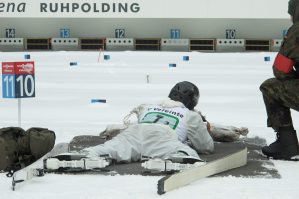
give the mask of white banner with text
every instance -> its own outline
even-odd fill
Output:
[[[288,18],[287,10],[288,4],[288,0],[202,0],[123,0],[0,0],[0,18],[21,18],[25,17],[32,18],[250,18],[275,18],[280,19]]]

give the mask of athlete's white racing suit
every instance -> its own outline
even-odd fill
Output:
[[[180,102],[168,100],[156,105],[144,104],[139,106],[131,111],[137,114],[138,123],[128,125],[128,127],[115,137],[103,144],[84,149],[83,151],[88,153],[89,156],[109,155],[110,157],[118,162],[132,162],[139,161],[144,156],[155,158],[165,158],[172,154],[183,152],[191,156],[199,158],[198,153],[209,153],[213,152],[214,146],[213,140],[208,131],[206,125],[203,121],[201,115],[194,111],[190,111]]]

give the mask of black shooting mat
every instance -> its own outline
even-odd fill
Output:
[[[265,157],[261,156],[261,146],[265,145],[265,140],[258,137],[253,138],[245,138],[240,140],[236,142],[215,142],[215,149],[213,154],[205,155],[199,155],[202,159],[208,162],[212,161],[230,154],[235,152],[247,146],[248,152],[248,160],[247,165],[239,168],[234,169],[215,175],[216,176],[233,176],[237,177],[260,178],[279,178],[281,177],[272,161]],[[146,172],[141,166],[140,161],[135,163],[113,164],[107,167],[101,171],[97,172],[92,171],[86,173],[90,173],[94,174],[99,173],[106,175],[113,175],[117,174],[122,175],[166,175],[164,174],[150,174]],[[74,137],[70,143],[70,151],[77,151],[87,147],[89,147],[104,143],[106,140],[98,136],[83,135]]]

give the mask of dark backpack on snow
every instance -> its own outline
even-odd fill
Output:
[[[0,129],[0,171],[5,171],[12,172],[18,170],[27,166],[35,161],[40,158],[51,150],[54,146],[56,137],[54,132],[45,128],[31,128],[26,131],[24,129],[17,127],[7,127]]]

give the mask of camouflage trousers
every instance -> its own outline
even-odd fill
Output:
[[[260,87],[261,92],[262,92],[268,118],[267,123],[268,127],[272,127],[276,131],[278,131],[280,127],[293,126],[290,109],[295,109],[293,110],[299,111],[299,79],[286,80],[282,81],[275,78],[271,78],[262,83]]]

